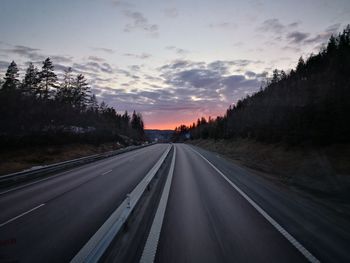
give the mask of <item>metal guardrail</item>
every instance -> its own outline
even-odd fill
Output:
[[[170,145],[157,162],[146,175],[143,179],[125,199],[120,205],[100,228],[90,239],[71,261],[71,263],[87,263],[98,262],[105,252],[115,237],[121,230],[124,224],[132,212],[147,187],[158,171],[168,155],[173,145]]]
[[[4,185],[11,185],[25,181],[37,178],[41,176],[46,175],[50,173],[62,170],[84,164],[91,163],[91,162],[110,157],[127,152],[138,149],[155,144],[156,143],[150,143],[152,144],[147,144],[139,146],[131,146],[121,149],[114,151],[110,151],[105,153],[92,155],[85,157],[75,159],[53,164],[45,166],[41,168],[36,169],[27,171],[23,171],[9,174],[0,176],[0,187]]]

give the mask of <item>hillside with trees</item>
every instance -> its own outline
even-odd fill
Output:
[[[25,146],[76,143],[92,143],[97,144],[107,142],[119,142],[123,144],[142,142],[145,138],[144,131],[144,126],[141,114],[134,112],[130,116],[127,111],[123,114],[118,114],[114,108],[107,105],[103,102],[98,103],[96,97],[92,92],[86,78],[81,74],[73,74],[72,68],[67,68],[63,75],[63,79],[59,80],[51,60],[47,58],[42,64],[43,68],[39,69],[30,63],[22,79],[20,81],[19,69],[13,60],[9,66],[3,80],[0,80],[0,143],[2,148],[21,147]]]
[[[312,54],[305,60],[301,57],[295,69],[287,73],[279,70],[274,70],[272,78],[268,80],[267,85],[254,94],[238,101],[235,105],[229,107],[223,117],[207,120],[203,117],[188,127],[183,125],[176,128],[174,141],[184,140],[187,136],[193,139],[222,139],[247,138],[266,143],[285,143],[289,145],[327,145],[337,143],[350,143],[350,73],[350,26],[347,26],[341,34],[331,37],[326,47],[317,54]]]

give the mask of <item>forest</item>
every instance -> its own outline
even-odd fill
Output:
[[[20,81],[19,69],[13,60],[9,66],[3,80],[0,80],[0,143],[3,148],[20,147],[37,145],[64,144],[72,142],[81,142],[88,143],[119,142],[123,144],[138,143],[145,139],[144,130],[144,125],[141,114],[134,111],[131,116],[127,112],[119,115],[114,108],[107,105],[103,102],[98,103],[96,97],[92,92],[87,79],[81,74],[73,74],[72,68],[66,68],[61,81],[55,72],[54,65],[49,57],[43,62],[40,70],[30,62],[22,79]]]
[[[350,141],[350,25],[348,25],[339,35],[330,37],[327,45],[316,54],[311,54],[305,61],[301,56],[296,67],[288,72],[274,70],[272,76],[267,82],[266,86],[262,88],[257,92],[240,100],[228,108],[225,115],[221,117],[207,119],[202,117],[190,126],[181,125],[175,129],[174,141],[182,141],[188,139],[223,139],[248,138],[262,142],[271,143],[281,142],[290,145],[302,144],[309,145],[328,145],[334,143],[345,143]]]

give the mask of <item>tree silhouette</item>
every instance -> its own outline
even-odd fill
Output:
[[[43,63],[42,69],[39,74],[40,78],[40,83],[39,88],[36,93],[38,93],[40,98],[48,99],[53,91],[56,87],[57,81],[57,76],[54,72],[54,67],[50,59],[51,58],[46,58],[44,62]]]
[[[30,62],[22,82],[18,81],[19,76],[17,66],[14,61],[10,64],[0,88],[0,142],[3,148],[8,147],[53,143],[86,142],[96,143],[116,140],[123,143],[140,142],[144,140],[144,126],[141,114],[134,112],[132,119],[126,111],[123,115],[117,113],[115,109],[109,106],[104,102],[98,104],[96,97],[91,90],[85,77],[81,74],[74,75],[71,67],[64,71],[63,81],[59,82],[51,61],[48,57],[43,63],[42,71],[38,71]],[[127,136],[131,139],[126,140]]]
[[[5,91],[13,91],[17,89],[19,85],[19,81],[18,79],[19,75],[18,70],[19,72],[17,65],[14,61],[12,61],[8,68],[4,78],[4,82],[2,86],[2,89]]]
[[[37,68],[30,62],[28,67],[26,71],[24,79],[23,79],[21,87],[22,87],[22,92],[27,95],[35,95],[36,91],[38,88],[39,80],[40,82],[39,76],[39,72]]]

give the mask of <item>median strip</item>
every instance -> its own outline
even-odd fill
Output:
[[[236,190],[239,194],[255,208],[266,220],[286,238],[301,254],[305,256],[305,257],[309,262],[316,263],[321,262],[313,255],[300,243],[289,233],[269,215],[268,216],[267,212],[263,209],[246,194],[235,184],[230,180],[215,166],[206,158],[201,154],[195,150],[191,147],[189,148],[203,159],[217,172]]]
[[[176,148],[174,145],[174,150],[170,169],[168,175],[167,180],[165,184],[156,214],[148,237],[142,254],[140,262],[143,263],[153,263],[156,253],[159,239],[163,222],[164,217],[168,199],[170,191],[171,184],[174,172],[176,153]]]
[[[158,171],[168,155],[172,146],[170,145],[157,162],[150,170],[142,180],[135,188],[125,199],[121,204],[112,214],[84,246],[75,256],[71,261],[72,263],[91,262],[98,262],[105,252],[116,236],[121,230],[124,224],[127,220],[139,200],[149,184]]]

